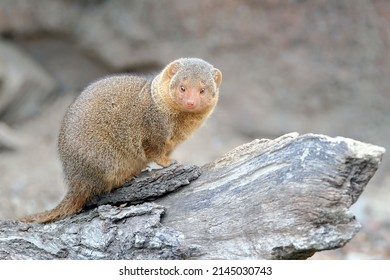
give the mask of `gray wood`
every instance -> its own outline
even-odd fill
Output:
[[[175,163],[168,167],[157,171],[145,172],[133,180],[125,187],[105,196],[94,199],[84,211],[74,216],[49,224],[25,224],[13,221],[0,222],[0,259],[204,259],[305,259],[319,251],[342,247],[359,231],[360,225],[348,209],[358,198],[378,168],[385,150],[384,148],[341,137],[332,138],[324,135],[307,134],[300,136],[293,132],[274,140],[257,140],[236,148],[221,158],[200,168]]]

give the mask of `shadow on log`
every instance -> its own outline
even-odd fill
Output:
[[[305,259],[320,251],[342,247],[359,231],[360,225],[348,209],[357,200],[367,184],[378,168],[385,150],[384,148],[341,137],[332,138],[324,135],[306,134],[301,136],[292,132],[274,140],[257,140],[238,147],[219,159],[200,168],[196,166],[185,166],[175,163],[163,169],[144,172],[122,188],[104,196],[93,199],[81,213],[49,224],[28,224],[12,221],[0,221],[0,259]]]

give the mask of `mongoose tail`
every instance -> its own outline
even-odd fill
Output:
[[[63,199],[54,209],[35,214],[18,219],[18,221],[25,222],[31,222],[46,223],[75,214],[80,211],[81,211],[84,206],[92,195],[92,194],[84,192],[91,190],[89,188],[74,188],[71,190],[77,190],[77,193],[73,192],[68,192]]]

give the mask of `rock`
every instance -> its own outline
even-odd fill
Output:
[[[23,141],[19,135],[15,132],[7,125],[4,123],[0,123],[0,152],[6,150],[14,151],[19,149],[23,144]]]
[[[52,92],[55,89],[56,83],[45,70],[28,57],[16,46],[11,43],[0,41],[0,119],[9,124],[13,124],[29,118],[39,112],[43,102]]]
[[[221,68],[225,77],[219,109],[220,113],[216,116],[221,127],[230,127],[234,133],[251,137],[265,136],[276,136],[291,130],[303,132],[313,131],[333,135],[342,133],[362,140],[378,142],[383,145],[390,136],[390,131],[383,120],[390,118],[390,99],[386,97],[390,89],[386,77],[390,67],[390,58],[381,55],[389,52],[390,33],[386,32],[390,20],[386,13],[390,6],[387,0],[369,1],[337,0],[304,2],[292,1],[284,4],[280,2],[226,1],[202,1],[202,5],[174,0],[158,2],[152,0],[138,1],[97,1],[5,0],[0,2],[0,32],[20,37],[41,34],[63,34],[71,39],[89,55],[95,57],[115,71],[145,71],[156,70],[178,56],[201,56]],[[357,119],[364,129],[349,124]],[[260,125],[254,125],[246,120],[256,120]]]

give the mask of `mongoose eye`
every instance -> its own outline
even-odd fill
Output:
[[[203,88],[200,90],[200,94],[204,94],[205,92],[205,88]]]
[[[186,87],[183,85],[180,86],[180,90],[183,94],[186,90]]]

